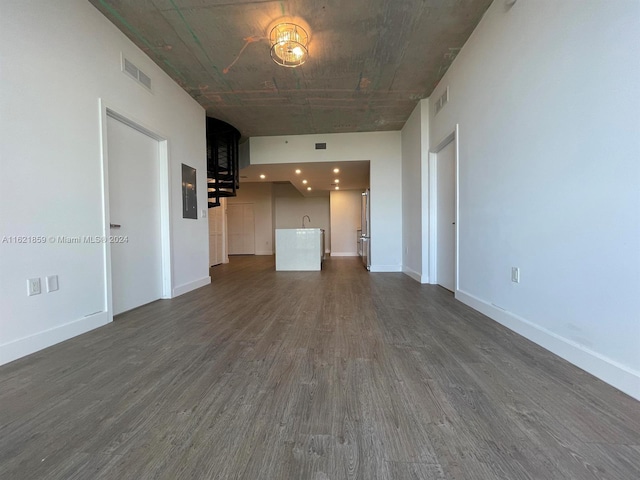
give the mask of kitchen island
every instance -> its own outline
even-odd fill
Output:
[[[276,253],[276,271],[319,271],[321,268],[325,250],[324,243],[324,230],[319,228],[298,228],[294,229],[276,229],[275,247]]]

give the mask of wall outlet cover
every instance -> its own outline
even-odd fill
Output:
[[[28,289],[27,292],[28,296],[30,296],[37,295],[41,293],[41,283],[40,278],[31,278],[27,280],[27,285]]]

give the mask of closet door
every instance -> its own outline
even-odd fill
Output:
[[[229,255],[251,255],[255,254],[255,229],[254,208],[254,204],[229,204],[227,208],[228,234],[229,246]]]

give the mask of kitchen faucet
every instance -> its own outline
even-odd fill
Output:
[[[302,228],[305,228],[305,218],[307,218],[310,224],[311,220],[310,217],[308,215],[304,215],[302,218]]]

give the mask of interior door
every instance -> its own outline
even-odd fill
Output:
[[[243,213],[244,221],[244,254],[255,254],[255,227],[254,204],[245,204]]]
[[[228,250],[229,255],[255,254],[255,229],[254,204],[228,204],[227,208]]]
[[[210,262],[210,266],[212,266],[224,263],[224,242],[223,238],[224,232],[224,211],[225,207],[223,203],[222,205],[215,207],[209,209],[209,242]],[[224,203],[224,197],[222,200]]]
[[[437,177],[437,242],[436,247],[437,283],[450,291],[455,291],[455,273],[456,269],[455,262],[456,240],[456,176],[455,153],[455,142],[453,141],[438,152],[436,164]]]
[[[109,177],[109,204],[111,229],[110,234],[118,240],[111,243],[112,306],[114,315],[118,314],[156,300],[162,297],[161,207],[160,198],[160,165],[158,141],[113,118],[107,116],[108,173]]]

